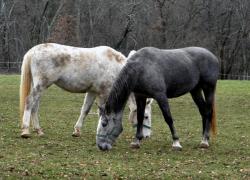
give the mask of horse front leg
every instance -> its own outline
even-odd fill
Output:
[[[143,126],[144,114],[146,103],[146,98],[144,97],[140,97],[142,96],[135,95],[137,108],[137,128],[135,138],[136,136],[135,142],[132,142],[131,145],[132,148],[139,148],[140,146],[140,141],[142,140],[143,136]]]
[[[80,115],[77,122],[76,123],[74,127],[74,131],[72,135],[74,137],[79,137],[81,134],[81,129],[83,125],[84,121],[90,110],[93,104],[96,97],[96,94],[88,92],[85,97],[84,100],[83,106],[82,106]]]
[[[165,94],[160,94],[155,98],[161,110],[164,117],[165,122],[167,123],[170,129],[172,136],[173,141],[172,148],[175,150],[181,150],[182,148],[182,147],[179,141],[179,138],[175,129],[173,121],[170,110],[167,97]]]

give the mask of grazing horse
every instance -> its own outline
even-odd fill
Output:
[[[146,47],[138,51],[128,59],[128,61],[119,74],[113,85],[105,106],[100,109],[101,119],[98,124],[96,140],[97,146],[102,150],[108,150],[112,148],[112,145],[123,129],[122,124],[122,116],[124,107],[130,93],[134,91],[137,105],[137,117],[138,119],[136,136],[137,140],[132,145],[136,147],[142,138],[143,114],[146,103],[146,97],[154,98],[158,104],[161,110],[165,120],[169,127],[172,135],[173,143],[172,147],[177,150],[181,150],[182,146],[180,145],[179,138],[175,129],[169,106],[168,99],[180,96],[190,92],[194,101],[198,108],[202,118],[203,129],[202,134],[202,140],[200,146],[206,148],[209,146],[210,126],[213,134],[216,134],[216,122],[214,102],[216,85],[219,72],[219,63],[217,58],[210,52],[204,48],[194,47],[189,47],[181,49],[167,50],[163,50],[151,47]]]
[[[44,134],[39,124],[38,115],[39,102],[43,91],[53,84],[54,84],[67,91],[74,93],[83,93],[87,92],[78,120],[74,127],[73,136],[80,136],[80,130],[83,124],[83,122],[89,111],[96,97],[100,98],[97,104],[101,105],[105,102],[110,91],[113,83],[118,74],[127,61],[125,56],[111,48],[106,46],[102,46],[91,48],[80,48],[50,43],[44,43],[46,44],[41,44],[34,47],[27,52],[24,57],[22,66],[20,90],[20,114],[22,121],[22,130],[21,137],[25,138],[30,137],[29,126],[32,119],[35,131],[40,135]],[[133,113],[134,109],[130,111]],[[145,116],[149,116],[147,113]]]

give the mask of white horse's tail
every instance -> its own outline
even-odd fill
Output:
[[[20,91],[20,112],[21,126],[22,124],[22,118],[24,113],[25,103],[26,98],[29,94],[30,92],[32,79],[31,74],[30,65],[31,59],[30,55],[26,54],[23,59],[23,61],[21,70],[21,74]]]

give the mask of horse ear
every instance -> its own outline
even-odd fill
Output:
[[[135,50],[131,50],[127,57],[128,58],[129,58],[134,54],[137,52]]]

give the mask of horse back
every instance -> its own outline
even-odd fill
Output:
[[[47,80],[46,81],[47,86],[54,83],[65,90],[72,92],[84,92],[92,90],[96,92],[102,91],[108,88],[105,86],[111,85],[115,77],[123,66],[126,60],[126,58],[120,53],[107,46],[102,46],[91,48],[84,48],[74,47],[51,43],[44,43],[46,44],[41,44],[34,47],[27,52],[27,54],[30,54],[32,58],[31,65],[31,69],[33,78],[38,80],[41,79]]]
[[[199,84],[201,80],[213,82],[217,80],[218,68],[218,62],[214,55],[208,51],[202,48],[189,48],[169,50],[161,50],[156,48],[148,47],[140,50],[128,60],[131,63],[138,64],[137,69],[139,74],[138,79],[139,78],[136,89],[139,91],[152,91],[147,93],[150,94],[154,91],[165,91],[168,97],[177,97],[186,93],[190,91]]]

